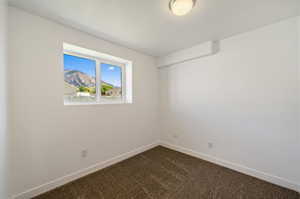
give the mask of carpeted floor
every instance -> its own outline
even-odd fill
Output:
[[[37,197],[34,199],[300,199],[299,194],[295,192],[228,169],[184,154],[161,147],[157,147],[134,157],[92,174]]]

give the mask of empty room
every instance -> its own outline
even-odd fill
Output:
[[[300,199],[300,0],[0,0],[0,199]]]

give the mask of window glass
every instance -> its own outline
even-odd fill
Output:
[[[64,54],[64,96],[65,102],[95,102],[96,100],[96,61],[81,57]]]
[[[113,65],[104,63],[101,63],[101,95],[102,97],[115,98],[120,98],[122,95],[122,68],[118,66]]]

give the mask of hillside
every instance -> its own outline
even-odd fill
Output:
[[[68,70],[64,71],[64,78],[65,82],[69,84],[78,88],[81,87],[89,87],[87,88],[95,87],[96,81],[95,83],[95,78],[88,75],[82,72],[78,71],[73,71],[75,70],[69,71],[71,70]],[[110,84],[106,82],[102,81],[102,85],[108,88],[114,88],[114,85]]]
[[[84,92],[94,93],[96,92],[95,89],[96,85],[95,78],[88,75],[82,72],[73,70],[68,70],[64,71],[65,88],[65,92],[69,93]],[[116,87],[106,82],[102,81],[101,88],[102,95],[103,94],[105,94],[105,92],[115,88],[119,89],[119,87]]]
[[[95,87],[96,81],[95,83],[95,78],[92,77],[86,74],[79,71],[64,71],[64,78],[65,82],[78,88],[81,87],[89,87],[87,88]]]

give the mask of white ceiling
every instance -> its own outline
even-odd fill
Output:
[[[221,39],[266,25],[288,17],[299,15],[300,5],[300,0],[198,0],[195,8],[188,15],[180,17],[172,15],[168,9],[168,4],[169,0],[9,0],[10,5],[24,9],[28,11],[76,28],[121,45],[155,56],[161,56],[180,49],[187,48],[206,41],[217,39]]]

